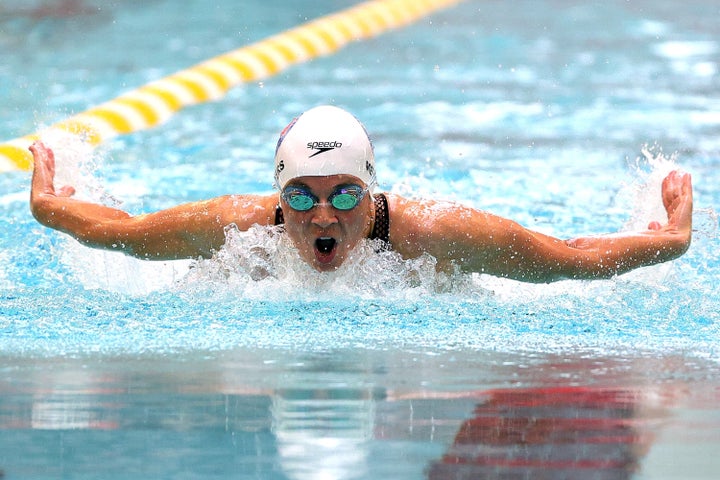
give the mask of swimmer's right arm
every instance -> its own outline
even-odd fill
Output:
[[[276,196],[225,196],[205,201],[186,204],[153,213],[134,216],[122,210],[72,198],[74,188],[67,186],[56,190],[54,186],[55,162],[53,152],[39,141],[29,147],[34,157],[34,165],[31,189],[30,207],[33,215],[41,224],[68,234],[80,242],[91,247],[119,251],[138,258],[150,260],[168,260],[186,258],[209,257],[222,246],[225,240],[225,227],[233,222],[243,231],[254,224],[271,224],[274,220],[274,208],[277,202]]]

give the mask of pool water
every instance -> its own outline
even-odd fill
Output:
[[[238,478],[271,479],[565,478],[714,479],[720,470],[720,310],[717,205],[720,201],[720,35],[717,2],[612,1],[601,2],[531,1],[464,2],[413,24],[235,89],[220,101],[186,108],[161,126],[114,139],[94,150],[53,132],[45,137],[57,150],[59,181],[75,184],[79,196],[113,204],[137,213],[232,192],[272,192],[272,158],[277,134],[292,117],[315,104],[334,103],[349,109],[365,123],[375,143],[380,190],[457,201],[506,216],[537,230],[565,238],[641,227],[662,215],[658,191],[664,173],[678,167],[694,175],[695,204],[693,245],[683,258],[609,280],[533,285],[475,275],[436,276],[432,257],[407,262],[364,246],[350,263],[332,274],[316,274],[288,254],[282,238],[265,228],[229,233],[227,247],[211,260],[149,263],[87,248],[34,222],[27,208],[29,172],[0,173],[0,477],[15,478]],[[0,140],[24,136],[158,78],[353,4],[349,1],[264,2],[184,1],[63,2],[10,0],[0,5]]]

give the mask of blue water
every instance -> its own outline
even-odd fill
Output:
[[[429,257],[411,263],[368,254],[334,275],[317,275],[282,254],[282,246],[263,229],[231,237],[227,248],[211,261],[148,263],[88,249],[35,223],[27,208],[29,172],[0,174],[0,469],[6,478],[497,478],[514,475],[525,478],[716,478],[720,466],[715,453],[720,445],[720,307],[717,215],[720,154],[720,8],[713,2],[613,1],[598,3],[547,1],[467,2],[401,29],[233,90],[221,101],[185,109],[160,127],[114,139],[92,153],[68,139],[48,136],[57,145],[59,180],[77,185],[80,196],[116,204],[137,213],[232,192],[271,192],[273,151],[278,132],[294,115],[316,104],[334,103],[348,108],[365,123],[375,143],[381,189],[412,196],[455,200],[514,219],[531,228],[565,238],[642,227],[660,214],[657,191],[663,174],[673,167],[692,173],[695,187],[694,239],[688,254],[675,261],[604,281],[530,285],[478,276],[436,277]],[[348,1],[184,2],[181,10],[171,1],[80,2],[85,8],[51,11],[63,2],[15,1],[0,5],[0,139],[23,136],[163,76],[353,3]],[[269,264],[252,250],[278,251]]]

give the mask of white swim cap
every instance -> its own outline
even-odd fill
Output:
[[[318,106],[305,112],[291,122],[282,132],[277,144],[275,156],[275,185],[281,189],[293,178],[305,176],[325,176],[343,174],[356,176],[371,188],[376,182],[373,147],[365,128],[353,115],[340,108],[332,106]]]

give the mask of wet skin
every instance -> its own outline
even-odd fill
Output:
[[[331,271],[337,269],[348,257],[350,253],[362,239],[369,237],[374,221],[374,207],[372,195],[368,193],[355,208],[345,211],[334,208],[328,201],[328,197],[340,186],[354,184],[365,187],[364,183],[356,177],[349,175],[334,175],[322,177],[301,177],[291,180],[288,185],[301,186],[310,190],[319,200],[319,204],[305,212],[293,210],[284,200],[280,200],[285,220],[285,231],[297,249],[301,258],[318,271]]]

